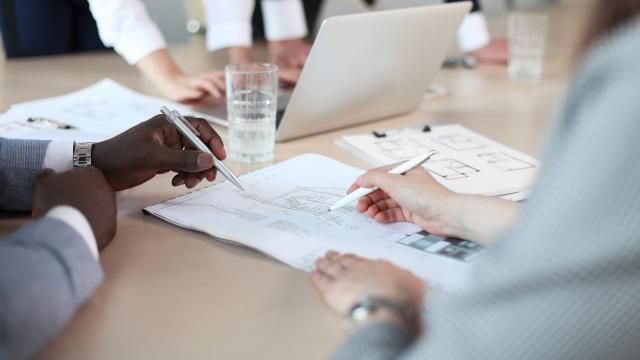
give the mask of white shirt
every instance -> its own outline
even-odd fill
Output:
[[[160,49],[166,48],[166,43],[157,25],[153,22],[141,0],[88,0],[91,11],[97,23],[100,36],[105,45],[113,48],[130,64],[135,64],[146,56]],[[249,47],[252,43],[252,29],[251,20],[256,0],[204,0],[208,24],[207,47],[212,51],[233,46]],[[264,15],[266,38],[271,41],[285,40],[305,37],[308,33],[302,0],[262,0],[261,4]],[[474,51],[489,43],[490,38],[485,19],[481,13],[474,13],[467,16],[458,34],[458,41],[461,49],[466,52]]]
[[[85,216],[79,211],[73,207],[64,205],[65,206],[57,206],[48,211],[45,217],[60,220],[68,225],[80,235],[96,260],[99,257],[98,252],[97,243],[92,229]],[[73,142],[65,141],[51,141],[47,148],[44,159],[43,168],[50,168],[58,172],[63,172],[73,168],[72,155],[73,157]]]
[[[160,49],[166,48],[166,43],[157,25],[153,22],[141,0],[88,0],[92,14],[97,24],[100,37],[105,45],[113,48],[130,64],[135,64],[146,56]],[[233,46],[250,46],[252,42],[251,18],[255,4],[255,0],[203,0],[207,14],[208,27],[207,46],[210,51]],[[264,0],[262,4],[267,39],[273,41],[300,38],[307,35],[307,27],[301,0]]]

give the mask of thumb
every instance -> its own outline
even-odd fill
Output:
[[[379,169],[370,170],[363,174],[356,180],[356,184],[361,187],[371,188],[373,187],[377,187],[384,190],[385,192],[389,193],[394,182],[397,182],[398,178],[402,176],[398,175],[394,175]]]
[[[177,172],[201,172],[212,168],[214,164],[212,155],[198,150],[180,150],[168,148],[165,147],[158,158],[157,170],[163,170],[168,169]]]
[[[34,186],[38,184],[42,181],[51,176],[56,174],[55,170],[48,168],[46,168],[42,170],[34,177],[33,182]]]

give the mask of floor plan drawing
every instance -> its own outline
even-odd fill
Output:
[[[431,147],[415,139],[409,138],[409,139],[390,137],[377,141],[375,145],[378,147],[379,151],[385,154],[389,158],[398,161],[406,160],[431,150]]]
[[[115,116],[120,116],[133,113],[153,113],[157,111],[155,108],[151,108],[147,105],[133,101],[126,102],[122,102],[115,99],[103,98],[105,99],[92,99],[92,100],[76,104],[65,109],[66,112],[75,116],[102,121],[106,121],[113,120]]]
[[[481,140],[476,137],[469,136],[463,133],[453,133],[449,134],[433,137],[433,140],[444,146],[456,151],[475,150],[480,149],[485,147],[485,144]]]
[[[493,153],[487,153],[477,154],[478,158],[486,161],[490,165],[498,169],[505,171],[514,171],[530,169],[536,166],[524,160],[519,159],[511,155],[505,153],[499,152],[495,152]]]
[[[479,173],[481,171],[454,158],[446,158],[444,159],[440,159],[428,162],[425,166],[429,172],[448,180],[453,180],[467,178]]]

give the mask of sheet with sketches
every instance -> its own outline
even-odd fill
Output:
[[[298,269],[311,270],[315,259],[330,249],[358,254],[367,257],[388,259],[398,265],[411,270],[419,276],[435,284],[454,289],[464,285],[470,261],[483,249],[478,245],[468,241],[440,238],[421,232],[417,226],[407,223],[381,225],[354,210],[354,206],[328,212],[328,207],[345,194],[345,190],[363,171],[319,155],[306,154],[252,173],[240,177],[248,191],[242,192],[226,181],[147,208],[146,211],[175,225],[203,232],[222,239],[257,249]]]
[[[516,193],[528,189],[535,180],[540,167],[539,161],[532,157],[496,142],[460,125],[442,125],[432,127],[430,132],[425,132],[420,128],[406,128],[387,131],[385,137],[376,137],[372,133],[346,136],[339,140],[338,144],[375,166],[385,165],[407,160],[432,149],[439,153],[423,166],[442,184],[452,190],[460,193],[479,194],[496,196]]]
[[[136,92],[110,79],[104,79],[96,84],[72,93],[56,97],[32,101],[13,105],[7,113],[0,115],[0,136],[14,138],[63,140],[100,140],[116,135],[159,113],[159,109],[165,105],[176,109],[186,115],[193,115],[205,118],[210,121],[224,125],[227,120],[221,120],[193,110],[187,106]],[[67,130],[53,128],[34,123],[29,123],[28,119],[33,117],[50,119],[76,128]]]

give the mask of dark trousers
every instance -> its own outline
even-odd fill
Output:
[[[2,34],[7,58],[47,55],[100,50],[105,49],[99,37],[96,24],[91,14],[86,0],[0,0],[0,30]]]

